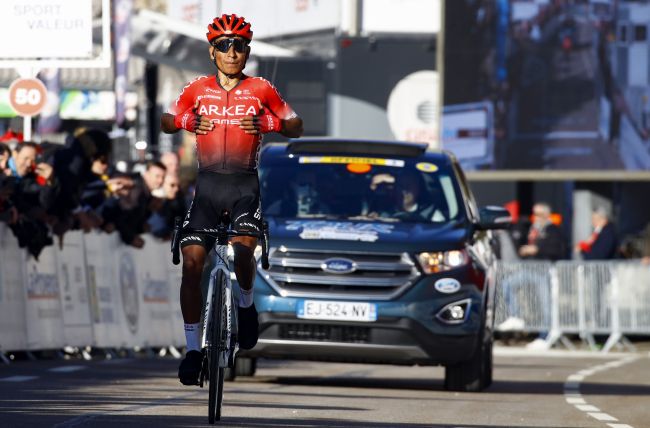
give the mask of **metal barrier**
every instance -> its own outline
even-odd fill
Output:
[[[638,260],[628,261],[577,262],[569,261],[555,262],[519,262],[499,263],[497,272],[496,331],[545,332],[544,347],[549,348],[560,341],[572,349],[572,343],[567,339],[566,334],[577,334],[593,350],[599,349],[593,335],[608,335],[608,339],[601,349],[605,353],[615,346],[633,347],[626,336],[638,334],[650,335],[650,267],[642,265]]]
[[[9,230],[0,223],[0,351],[46,349],[91,345],[103,348],[141,346],[182,346],[184,342],[178,292],[181,270],[169,262],[169,244],[147,236],[145,247],[141,250],[122,245],[116,235],[74,232],[67,234],[63,248],[47,247],[37,263],[22,250]],[[565,335],[576,334],[594,350],[599,349],[593,335],[607,335],[608,339],[602,349],[605,353],[615,346],[633,348],[626,335],[650,335],[650,268],[636,261],[578,262],[526,262],[498,263],[495,323],[497,330],[541,333],[545,336],[544,347],[549,348],[558,342],[574,347]]]
[[[169,243],[145,235],[146,246],[139,250],[122,244],[116,234],[68,232],[62,249],[57,246],[46,247],[40,255],[38,262],[17,246],[16,240],[8,228],[0,224],[0,360],[3,352],[92,346],[100,348],[165,347],[183,346],[185,342],[180,311],[178,287],[180,283],[181,268],[170,263]]]

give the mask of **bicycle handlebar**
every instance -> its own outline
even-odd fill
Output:
[[[176,217],[175,219],[171,245],[172,257],[172,263],[177,266],[180,262],[180,244],[181,232],[186,233],[194,233],[205,234],[214,237],[219,241],[227,237],[245,236],[254,237],[260,239],[262,250],[261,263],[264,270],[269,269],[268,252],[268,224],[265,220],[263,223],[263,229],[261,233],[253,232],[245,232],[229,229],[224,226],[220,226],[212,229],[198,229],[182,228],[182,217]]]

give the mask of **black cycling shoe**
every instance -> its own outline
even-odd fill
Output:
[[[187,352],[185,358],[181,362],[178,372],[178,377],[182,384],[190,386],[199,385],[199,377],[201,370],[203,358],[202,352],[193,350]]]
[[[238,307],[238,335],[239,345],[241,349],[252,349],[256,344],[258,339],[259,331],[258,313],[254,304],[247,308]]]

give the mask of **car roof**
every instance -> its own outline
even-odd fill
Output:
[[[455,160],[454,155],[447,151],[430,148],[427,143],[422,143],[402,141],[380,140],[345,138],[317,137],[307,137],[296,139],[291,139],[287,142],[275,142],[265,143],[264,146],[277,154],[282,151],[288,154],[329,154],[333,153],[342,154],[373,155],[383,156],[422,157],[433,160],[437,159],[441,161]]]

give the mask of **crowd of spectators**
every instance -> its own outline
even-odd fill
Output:
[[[164,153],[159,160],[147,161],[142,173],[116,170],[111,164],[112,141],[106,132],[94,129],[83,129],[70,136],[65,145],[16,141],[0,143],[0,221],[8,225],[16,237],[20,247],[26,248],[36,259],[45,246],[53,244],[55,238],[62,244],[65,232],[72,230],[117,232],[124,243],[139,248],[145,244],[141,234],[148,233],[167,240],[172,232],[174,217],[184,215],[186,203],[179,186],[178,159],[175,153]]]

